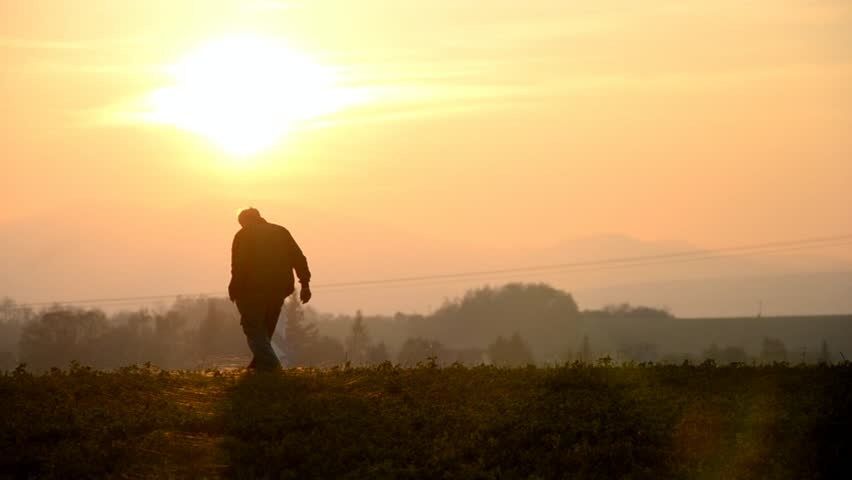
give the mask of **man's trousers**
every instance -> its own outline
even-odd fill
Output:
[[[237,300],[236,304],[241,316],[241,325],[246,336],[248,345],[254,356],[252,363],[258,370],[274,370],[280,368],[281,364],[272,347],[270,342],[279,318],[284,301],[283,297],[276,296],[252,295]]]

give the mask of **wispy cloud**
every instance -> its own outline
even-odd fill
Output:
[[[93,75],[144,76],[147,78],[155,78],[163,75],[162,66],[157,64],[129,63],[124,64],[118,63],[105,63],[101,64],[87,63],[72,63],[39,61],[27,65],[26,68],[32,71],[48,74],[76,74]]]
[[[59,40],[48,38],[35,38],[7,37],[0,36],[0,49],[36,50],[51,51],[49,50],[62,51],[101,50],[136,48],[148,48],[157,46],[159,41],[157,37],[149,35],[143,36],[116,37],[104,38],[91,38],[75,40]]]
[[[88,44],[81,42],[43,40],[22,39],[17,38],[0,37],[0,48],[7,49],[34,50],[79,50],[91,48]]]

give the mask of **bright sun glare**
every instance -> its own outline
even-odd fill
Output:
[[[281,41],[271,38],[248,35],[228,37],[206,43],[169,68],[168,72],[174,80],[173,85],[152,92],[149,97],[148,121],[172,125],[203,136],[231,155],[243,157],[258,153],[273,146],[299,124],[311,119],[337,111],[353,100],[351,94],[336,85],[333,71],[286,47]]]

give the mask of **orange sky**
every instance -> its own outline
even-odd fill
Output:
[[[329,282],[506,265],[521,259],[500,252],[548,248],[572,238],[615,232],[650,241],[670,240],[709,247],[852,233],[852,4],[845,1],[504,1],[173,1],[127,2],[91,1],[8,1],[0,4],[0,129],[3,181],[0,185],[0,233],[7,243],[1,255],[8,273],[0,285],[0,294],[27,300],[77,298],[223,290],[236,210],[249,204],[292,231],[314,263],[318,279]],[[237,32],[278,39],[333,72],[340,88],[361,94],[361,102],[292,128],[275,147],[250,158],[236,160],[208,140],[173,127],[137,121],[130,111],[149,93],[169,85],[168,67],[199,46]],[[333,309],[358,308],[362,299],[355,295],[326,304]],[[375,309],[425,306],[374,299],[363,301]],[[848,246],[827,253],[852,259]]]

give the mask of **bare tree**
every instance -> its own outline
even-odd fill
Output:
[[[368,351],[370,345],[370,341],[366,326],[363,320],[363,316],[360,310],[355,313],[356,315],[349,335],[346,339],[346,351],[347,359],[354,365],[363,365],[367,363]]]

